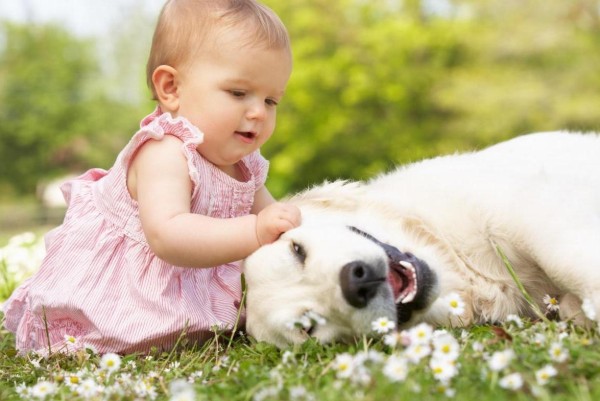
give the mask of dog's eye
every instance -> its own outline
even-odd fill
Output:
[[[292,242],[291,245],[292,250],[295,255],[299,258],[301,262],[304,262],[306,258],[306,254],[305,250],[303,246],[295,242]]]

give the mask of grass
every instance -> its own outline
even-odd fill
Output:
[[[91,350],[56,352],[45,358],[33,353],[21,355],[14,348],[14,335],[0,328],[0,401],[27,399],[45,400],[253,400],[323,400],[465,400],[492,401],[545,400],[590,401],[600,399],[600,335],[597,327],[587,329],[544,319],[533,322],[514,318],[502,325],[473,326],[467,329],[451,328],[432,334],[429,326],[420,326],[405,332],[356,339],[354,343],[322,345],[310,340],[302,345],[281,350],[240,333],[233,337],[216,330],[212,339],[201,346],[189,344],[183,335],[175,349],[168,353],[155,351],[147,355],[98,355]],[[36,268],[32,260],[39,258],[40,238],[23,235],[14,238],[0,250],[0,293],[8,294],[23,277],[19,276],[23,270]],[[65,340],[65,348],[72,345],[78,339],[71,338]]]
[[[170,353],[153,353],[149,355],[128,355],[118,358],[117,369],[111,372],[102,357],[89,350],[70,353],[55,353],[45,359],[33,354],[19,356],[14,348],[14,337],[5,331],[0,332],[0,399],[8,401],[22,399],[75,400],[79,399],[116,400],[154,399],[159,400],[378,400],[409,399],[430,400],[541,400],[590,401],[600,399],[600,338],[596,330],[587,330],[553,322],[521,322],[522,328],[513,323],[501,326],[475,326],[468,330],[454,329],[449,331],[457,340],[459,354],[455,362],[457,373],[447,381],[436,380],[430,364],[433,358],[430,354],[408,365],[408,375],[400,381],[384,372],[391,355],[406,355],[410,348],[386,345],[382,339],[359,339],[353,344],[322,345],[312,341],[284,351],[241,334],[231,340],[223,333],[216,333],[213,339],[200,347],[187,346],[184,338],[179,348]],[[538,384],[536,373],[548,365],[553,366],[557,373],[542,385]],[[525,384],[514,390],[507,388],[502,378],[517,372]],[[36,383],[52,383],[56,390],[43,397],[35,398]],[[514,350],[514,357],[501,366],[493,364],[494,354]],[[97,389],[86,394],[80,386],[84,383]]]

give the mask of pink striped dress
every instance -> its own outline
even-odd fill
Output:
[[[44,354],[48,349],[48,336],[52,350],[64,349],[65,335],[74,336],[78,344],[94,347],[99,353],[114,352],[120,353],[147,352],[153,346],[163,349],[171,349],[185,328],[188,340],[200,342],[210,337],[210,327],[231,328],[236,321],[241,293],[239,263],[233,263],[211,268],[184,268],[171,265],[158,258],[149,248],[142,230],[136,203],[129,195],[126,185],[127,168],[137,150],[148,140],[161,140],[166,133],[182,139],[182,150],[188,161],[189,173],[193,183],[191,212],[221,218],[249,215],[255,193],[265,182],[269,163],[257,151],[239,162],[246,180],[242,183],[230,177],[203,158],[195,149],[204,137],[202,133],[184,118],[172,118],[158,109],[143,120],[140,129],[120,154],[111,170],[93,169],[62,187],[68,206],[63,224],[46,235],[47,254],[38,272],[16,289],[4,306],[5,327],[16,334],[16,347],[22,351],[35,350]]]

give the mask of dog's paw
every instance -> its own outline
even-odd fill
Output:
[[[570,321],[577,325],[589,328],[598,324],[600,316],[600,299],[597,297],[585,298],[582,300],[574,294],[568,293],[561,298],[560,303],[559,315],[561,320],[566,321]]]

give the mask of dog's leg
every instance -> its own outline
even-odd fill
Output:
[[[566,293],[561,302],[561,317],[572,318],[582,324],[584,316],[593,317],[595,321],[600,321],[600,251],[598,247],[600,243],[600,225],[593,227],[588,226],[587,228],[561,228],[545,227],[538,231],[530,245],[533,255],[538,264],[555,285]],[[581,307],[582,301],[584,305],[584,315]],[[555,244],[551,249],[547,244]]]

